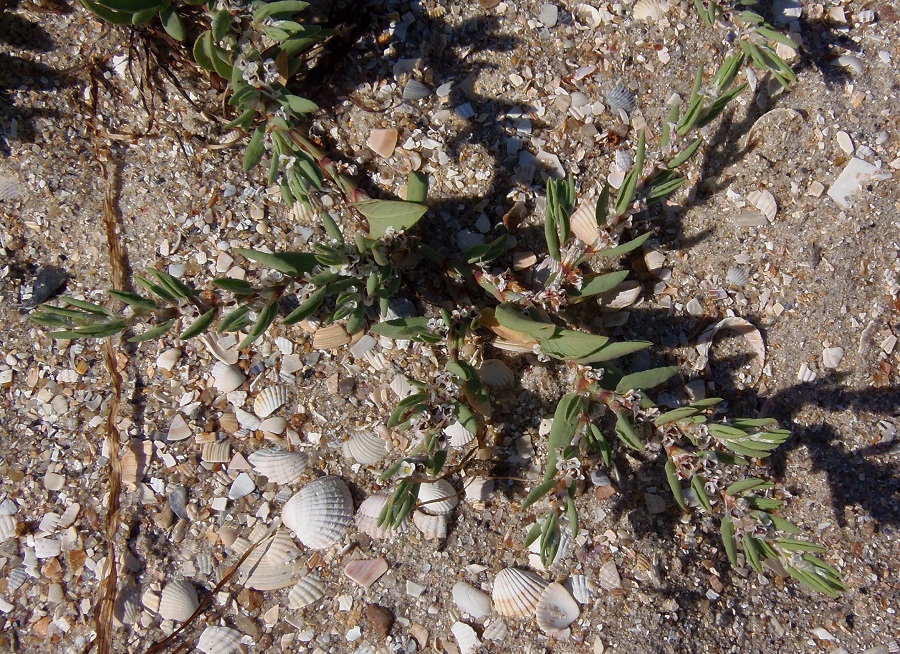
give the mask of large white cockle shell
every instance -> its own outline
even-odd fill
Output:
[[[443,479],[440,479],[432,483],[424,483],[420,485],[418,496],[422,510],[428,513],[439,515],[450,513],[457,506],[458,502],[457,492],[451,483]]]
[[[293,496],[283,507],[282,518],[284,523],[304,545],[312,549],[327,549],[341,540],[347,532],[353,520],[353,502],[348,486],[337,476],[326,476],[310,483]]]
[[[447,537],[447,532],[449,524],[449,514],[434,515],[417,510],[413,514],[413,522],[426,539],[433,540],[442,540]]]
[[[248,457],[248,461],[253,467],[255,471],[267,477],[269,481],[279,484],[289,484],[299,478],[309,462],[309,457],[306,453],[269,448],[256,451]]]
[[[541,594],[548,583],[534,572],[517,568],[507,568],[500,571],[495,578],[492,593],[493,604],[497,611],[503,615],[511,617],[527,617],[533,615],[540,600]]]
[[[182,622],[188,620],[199,606],[199,602],[195,586],[190,581],[178,580],[169,583],[162,590],[159,608],[159,614],[164,619]]]
[[[536,609],[537,622],[542,631],[552,636],[559,634],[578,618],[580,611],[578,604],[561,583],[553,582],[546,587],[542,593]]]

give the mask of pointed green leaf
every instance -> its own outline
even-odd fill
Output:
[[[643,129],[639,131],[639,137],[634,165],[625,178],[622,184],[615,206],[615,215],[620,216],[626,213],[635,197],[638,183],[642,174],[645,154],[645,132]]]
[[[494,314],[497,321],[500,325],[509,329],[526,334],[534,338],[539,339],[546,338],[554,334],[559,328],[552,323],[548,323],[533,319],[529,316],[521,312],[517,306],[511,303],[501,303],[495,310]]]
[[[204,332],[209,328],[216,316],[216,308],[211,308],[203,314],[196,320],[177,337],[181,340],[187,340],[196,336]]]
[[[671,459],[667,459],[665,466],[665,470],[668,482],[673,495],[677,503],[683,510],[687,509],[683,496],[680,479],[677,477],[675,465]]]
[[[643,444],[634,431],[630,419],[625,411],[621,409],[616,414],[617,419],[615,429],[617,436],[629,447],[638,451],[644,451]]]
[[[598,363],[608,361],[636,352],[651,346],[652,342],[642,341],[622,341],[608,344],[592,354],[576,360],[580,364]]]
[[[274,270],[293,277],[300,277],[311,272],[317,264],[316,256],[312,253],[292,252],[268,253],[246,248],[236,248],[235,251],[245,257]]]
[[[566,290],[570,298],[583,298],[604,293],[611,291],[628,277],[629,270],[616,271],[616,272],[584,277],[584,282],[581,288],[570,287]]]
[[[543,352],[548,355],[559,359],[576,361],[582,363],[588,363],[598,360],[606,359],[592,359],[609,341],[608,337],[571,330],[560,330],[548,339],[540,339],[540,345]]]
[[[265,153],[265,125],[260,125],[254,131],[246,147],[243,159],[243,170],[248,171],[255,167],[261,160]]]
[[[367,200],[353,204],[369,221],[369,236],[373,238],[382,238],[390,228],[397,233],[407,230],[416,224],[427,211],[427,207],[413,202],[376,200]]]
[[[763,569],[761,564],[759,542],[756,538],[746,535],[742,536],[742,542],[744,551],[748,564],[759,574],[763,574]]]
[[[273,322],[278,312],[278,301],[269,304],[260,311],[256,322],[247,335],[239,345],[237,349],[241,350],[246,348],[261,336]]]
[[[680,366],[668,366],[634,373],[624,376],[619,382],[616,387],[616,392],[624,393],[630,390],[643,390],[655,388],[668,380],[680,371]]]
[[[123,291],[109,290],[106,292],[111,296],[119,300],[128,305],[143,309],[153,310],[159,308],[156,302],[138,294]]]
[[[774,483],[757,478],[749,478],[734,483],[728,486],[725,491],[726,495],[734,496],[738,496],[751,490],[755,490],[766,489],[774,487]]]
[[[725,550],[728,558],[733,566],[738,566],[737,549],[737,542],[736,542],[734,525],[730,518],[723,516],[721,523],[721,534]]]
[[[135,343],[147,341],[160,337],[168,331],[175,323],[177,319],[173,318],[162,323],[140,334],[127,339],[128,342]]]
[[[227,314],[220,323],[217,328],[217,333],[223,333],[242,330],[249,323],[248,316],[250,310],[250,306],[240,306]]]
[[[691,486],[700,504],[708,513],[712,513],[712,505],[705,488],[705,481],[703,477],[698,475],[696,475],[691,478]]]
[[[546,495],[549,491],[555,487],[557,482],[554,478],[541,483],[528,494],[522,504],[522,510],[530,506]]]
[[[646,233],[628,242],[606,250],[598,251],[597,256],[609,258],[616,257],[626,254],[636,249],[649,239],[652,233]]]

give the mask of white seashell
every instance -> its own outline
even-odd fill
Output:
[[[383,460],[388,454],[385,442],[375,434],[367,430],[356,433],[343,443],[342,450],[344,457],[366,466],[374,466]]]
[[[777,212],[777,203],[772,193],[767,190],[756,190],[747,194],[747,200],[761,212],[769,221],[773,221]]]
[[[17,524],[14,516],[10,515],[0,515],[0,542],[13,539],[17,537]]]
[[[600,235],[600,229],[597,222],[596,215],[597,200],[593,197],[580,204],[570,217],[570,224],[572,233],[586,245],[592,245],[596,242]]]
[[[815,371],[809,368],[809,367],[806,363],[802,363],[798,371],[797,377],[799,382],[808,383],[813,381],[818,377]]]
[[[298,581],[288,594],[288,604],[291,609],[301,609],[320,600],[325,594],[325,586],[319,577],[314,574],[309,574]]]
[[[265,389],[257,395],[253,403],[254,412],[259,418],[264,419],[268,417],[288,401],[288,395],[287,388],[283,386],[274,386]]]
[[[164,587],[162,591],[158,612],[163,619],[184,622],[190,618],[199,606],[199,602],[195,586],[189,581],[180,580],[171,582]]]
[[[492,619],[483,632],[483,638],[486,640],[490,640],[496,642],[504,642],[509,632],[507,625],[502,620]]]
[[[500,571],[495,578],[493,586],[492,597],[494,608],[504,616],[513,617],[528,617],[534,614],[542,593],[548,582],[533,572],[517,568],[507,568]]]
[[[542,593],[536,609],[536,617],[539,628],[550,636],[558,634],[578,618],[580,611],[578,604],[561,584],[555,582],[548,585]]]
[[[226,463],[231,460],[230,447],[230,442],[226,440],[203,443],[201,457],[204,462],[213,463]]]
[[[626,280],[620,284],[610,292],[603,294],[598,298],[598,302],[602,309],[607,310],[617,310],[625,308],[635,303],[640,296],[642,291],[641,284],[635,280]]]
[[[489,615],[491,610],[491,599],[487,594],[480,590],[465,582],[457,582],[452,589],[453,600],[462,612],[469,615],[474,620],[478,620]]]
[[[428,513],[436,515],[446,514],[452,511],[458,505],[458,498],[455,489],[451,483],[444,479],[440,479],[432,483],[421,484],[419,489],[418,498],[421,505],[421,509]]]
[[[768,224],[766,217],[760,212],[752,210],[744,210],[732,216],[732,220],[736,225],[744,227],[757,227],[764,226]]]
[[[342,324],[336,323],[319,329],[314,333],[313,340],[313,348],[328,350],[334,349],[350,343],[351,339]]]
[[[245,382],[246,378],[241,369],[236,365],[227,364],[220,361],[212,367],[212,377],[214,387],[221,393],[229,393],[240,387]]]
[[[74,503],[69,506],[66,509],[60,517],[57,527],[60,529],[66,529],[73,524],[79,513],[81,507],[79,503]],[[0,537],[0,541],[3,541],[2,537]]]
[[[168,348],[157,356],[156,363],[157,368],[162,370],[171,371],[174,366],[176,365],[182,354],[182,348]]]
[[[367,141],[367,146],[381,157],[388,158],[392,156],[398,140],[398,129],[373,129]]]
[[[123,625],[132,625],[137,623],[140,619],[143,613],[143,608],[140,601],[140,594],[136,586],[132,586],[119,593],[114,606],[114,620]]]
[[[357,511],[355,518],[357,529],[372,538],[378,540],[387,540],[402,532],[405,528],[407,522],[406,518],[399,527],[395,528],[377,525],[381,512],[391,496],[390,491],[380,491],[364,500]]]
[[[348,486],[337,476],[328,476],[315,480],[306,486],[286,503],[282,511],[283,522],[297,537],[303,544],[312,549],[327,549],[341,540],[347,532],[353,521],[353,502]]]
[[[236,630],[227,627],[213,626],[208,626],[202,633],[197,644],[197,649],[205,654],[232,654],[240,649],[241,641],[241,633]]]
[[[602,588],[612,591],[621,587],[621,579],[615,562],[611,560],[601,566],[598,572],[598,582]]]
[[[598,27],[603,21],[600,11],[591,5],[586,3],[582,3],[575,6],[573,12],[573,16],[579,29],[593,29]]]
[[[236,500],[246,496],[255,490],[256,486],[252,478],[246,473],[241,473],[233,482],[229,488],[228,497],[231,500]]]
[[[505,388],[511,386],[515,380],[514,372],[502,361],[498,359],[485,359],[478,369],[479,377],[483,383],[492,388]]]
[[[860,58],[853,55],[843,55],[838,57],[833,63],[838,66],[842,67],[846,69],[853,70],[856,74],[861,75],[865,72],[865,67],[862,60]]]
[[[271,434],[280,435],[286,430],[288,423],[285,418],[278,416],[273,416],[262,421],[259,425],[259,430]]]
[[[835,369],[839,366],[844,354],[844,349],[840,347],[833,347],[823,349],[823,366],[827,369]]]
[[[286,450],[272,449],[262,449],[255,452],[248,457],[249,462],[257,473],[264,475],[268,480],[277,484],[290,484],[301,476],[309,461],[309,456],[301,452],[291,452]]]
[[[192,431],[185,419],[180,413],[177,413],[172,420],[167,435],[167,441],[170,442],[185,440],[193,435]]]
[[[441,515],[434,515],[419,511],[415,511],[412,518],[414,524],[425,537],[430,540],[442,540],[447,537],[449,522],[449,516],[445,514]]]
[[[242,409],[235,409],[235,415],[236,419],[241,428],[250,431],[254,431],[259,428],[261,421],[258,417],[253,414]]]
[[[467,624],[460,622],[455,622],[451,627],[451,631],[458,644],[459,648],[460,654],[476,654],[481,646],[481,642],[473,628]]]
[[[475,434],[472,433],[459,422],[455,420],[442,429],[444,434],[449,437],[449,445],[455,448],[459,448],[463,447],[469,443],[475,438]]]
[[[586,575],[572,575],[566,583],[566,588],[580,604],[587,604],[590,600],[594,590],[594,585]]]
[[[298,558],[301,554],[287,530],[279,529],[274,535],[261,543],[249,554],[240,567],[240,574],[245,586],[258,590],[276,590],[288,587],[294,583],[295,577],[291,563]]]
[[[765,363],[766,351],[762,336],[758,329],[750,322],[742,318],[732,316],[721,320],[707,328],[698,338],[696,349],[700,355],[695,365],[697,370],[704,370],[709,364],[709,352],[716,333],[723,329],[735,332],[742,335],[755,352],[755,359],[759,365],[760,375]]]
[[[411,101],[422,99],[429,96],[432,92],[430,88],[419,80],[410,79],[405,86],[402,93],[402,100]]]
[[[636,97],[625,85],[620,83],[608,91],[605,96],[606,102],[612,113],[617,114],[621,112],[628,114],[635,110],[637,106]]]
[[[658,21],[662,19],[668,9],[668,4],[663,0],[639,0],[634,6],[632,12],[633,17],[637,20],[648,21]]]
[[[7,582],[7,592],[14,592],[20,588],[30,577],[27,569],[23,566],[14,569],[9,575],[6,580]]]
[[[467,481],[464,488],[466,500],[471,503],[478,502],[483,502],[487,500],[494,487],[494,480],[482,477],[473,477]]]
[[[21,184],[15,178],[7,177],[0,177],[0,200],[11,200],[16,199],[22,196],[21,190],[22,188]]]
[[[362,587],[367,588],[370,586],[388,570],[388,564],[384,558],[376,558],[378,559],[356,560],[352,561],[347,564],[344,569],[344,574],[350,579]]]
[[[732,286],[743,287],[749,280],[749,274],[743,269],[736,266],[731,266],[726,273],[726,282]]]

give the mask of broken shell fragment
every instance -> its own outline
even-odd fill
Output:
[[[709,353],[714,338],[717,333],[724,329],[743,335],[754,351],[759,370],[761,372],[765,364],[766,351],[762,336],[758,329],[751,323],[743,318],[735,317],[728,317],[712,325],[699,335],[696,349],[700,355],[696,364],[696,370],[704,370],[709,364]]]
[[[406,101],[415,101],[429,96],[432,92],[430,88],[419,80],[410,79],[405,86],[402,93],[402,99]]]
[[[163,619],[184,622],[190,618],[199,606],[199,602],[195,586],[190,581],[178,580],[169,583],[163,588],[159,606],[159,614]]]
[[[541,630],[551,636],[558,635],[579,617],[580,611],[578,604],[561,584],[555,582],[548,585],[543,591],[536,608],[537,623]]]
[[[580,604],[586,604],[589,602],[594,590],[594,585],[586,575],[572,575],[564,586]]]
[[[213,367],[211,373],[214,387],[221,393],[229,393],[240,387],[244,382],[246,378],[241,369],[236,365],[232,365],[218,361]]]
[[[461,654],[476,654],[479,650],[481,646],[481,642],[478,637],[474,629],[469,625],[462,622],[456,622],[451,626],[451,630],[456,640]]]
[[[254,412],[260,419],[264,419],[268,417],[288,401],[288,395],[287,388],[283,386],[274,386],[265,389],[257,395],[253,403]]]
[[[621,588],[621,579],[616,565],[614,561],[609,561],[602,565],[598,572],[598,581],[601,587],[611,591]]]
[[[388,564],[384,558],[377,558],[379,559],[356,560],[349,562],[344,569],[344,574],[350,579],[362,587],[367,588],[370,586],[388,570]]]
[[[342,324],[337,323],[320,328],[316,331],[313,337],[313,348],[317,349],[328,350],[337,348],[350,343],[351,339]]]
[[[536,574],[530,571],[517,568],[507,568],[500,571],[495,578],[493,586],[492,597],[494,608],[504,616],[513,617],[528,617],[534,614],[544,588],[548,585],[546,581]]]
[[[320,578],[314,574],[309,574],[298,581],[288,594],[288,604],[291,609],[301,609],[320,600],[325,594],[325,588]]]
[[[398,129],[374,129],[371,133],[367,141],[367,146],[381,157],[388,158],[392,155],[396,146],[398,139]]]
[[[647,21],[658,21],[662,19],[668,8],[668,3],[664,0],[638,0],[632,11],[632,15],[636,20]]]
[[[348,486],[337,476],[326,476],[310,483],[288,501],[282,509],[282,518],[284,523],[304,545],[312,549],[327,549],[341,540],[347,532],[353,521],[353,502]]]
[[[486,593],[465,582],[457,582],[452,589],[452,595],[454,601],[461,611],[467,614],[474,620],[478,620],[489,615],[491,608],[491,599]]]
[[[832,347],[823,349],[823,367],[827,369],[835,369],[839,366],[844,354],[844,349],[840,347]]]
[[[773,194],[767,190],[756,190],[747,194],[747,200],[763,214],[769,221],[773,221],[777,212],[777,203]]]
[[[309,456],[301,452],[292,452],[285,450],[267,448],[256,451],[247,458],[249,462],[257,473],[264,475],[268,480],[277,484],[289,484],[299,478],[309,462]]]
[[[416,511],[413,515],[412,521],[427,540],[442,540],[447,537],[449,522],[449,515],[434,515],[426,513],[422,511]]]
[[[241,633],[236,630],[227,627],[213,626],[208,626],[201,635],[197,645],[197,649],[205,654],[232,654],[240,649],[241,642]]]

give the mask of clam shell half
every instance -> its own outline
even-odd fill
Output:
[[[327,549],[341,540],[348,531],[353,519],[353,502],[348,486],[337,476],[326,476],[310,483],[288,501],[283,508],[282,513],[283,522],[297,537],[303,544],[312,549]]]

